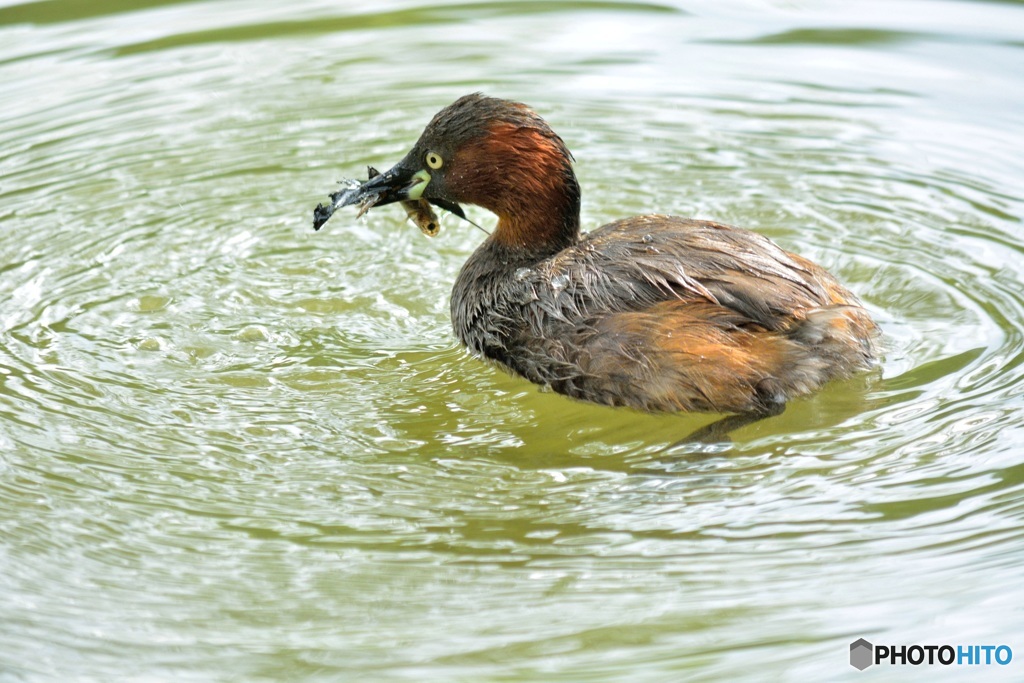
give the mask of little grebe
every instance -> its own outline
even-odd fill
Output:
[[[451,309],[454,331],[465,347],[530,380],[577,399],[650,411],[701,411],[768,415],[779,412],[786,401],[872,364],[877,327],[855,296],[820,266],[782,249],[759,234],[713,222],[660,215],[637,216],[616,221],[587,234],[580,233],[580,191],[569,150],[543,119],[523,104],[474,94],[462,97],[434,116],[411,151],[393,168],[348,191],[336,193],[330,207],[317,207],[314,226],[318,229],[336,207],[359,204],[363,210],[394,202],[433,204],[464,216],[458,203],[479,205],[497,215],[497,227],[464,265],[453,287]]]

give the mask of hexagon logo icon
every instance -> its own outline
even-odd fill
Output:
[[[862,671],[873,664],[873,645],[862,637],[850,644],[850,664],[857,669]]]

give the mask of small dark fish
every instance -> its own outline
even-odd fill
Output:
[[[440,233],[440,221],[432,206],[436,206],[476,225],[466,217],[461,207],[456,203],[438,199],[401,200],[407,215],[427,237],[434,237]],[[317,231],[331,218],[337,209],[355,203],[355,198],[363,192],[362,183],[354,179],[343,181],[345,187],[329,195],[331,204],[318,204],[314,210],[313,227]],[[366,195],[358,203],[358,211],[356,217],[359,218],[384,198],[384,191]],[[382,174],[375,167],[367,166],[368,181]]]
[[[345,181],[348,186],[330,195],[331,203],[327,205],[318,204],[314,211],[314,219],[313,224],[314,230],[319,230],[331,217],[337,208],[348,205],[348,198],[360,191],[360,182],[353,180]],[[368,196],[359,203],[359,210],[356,217],[361,217],[380,200],[381,194],[377,193]]]
[[[313,224],[314,230],[319,230],[331,217],[336,209],[347,204],[347,199],[359,190],[358,184],[340,190],[329,195],[331,203],[327,205],[322,204],[318,204],[314,211],[314,220]],[[374,205],[381,195],[376,194],[368,197],[359,204],[359,210],[357,217],[361,216]]]
[[[314,211],[313,224],[314,230],[318,231],[330,218],[333,214],[335,201],[331,204],[326,206],[322,204],[318,204]]]

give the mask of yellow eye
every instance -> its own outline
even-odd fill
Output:
[[[432,169],[440,169],[443,165],[443,160],[441,156],[435,152],[428,152],[426,155],[425,160],[428,167]]]

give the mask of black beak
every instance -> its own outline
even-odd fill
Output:
[[[429,203],[453,214],[464,220],[468,220],[461,206],[455,202],[439,199],[428,199]]]
[[[431,204],[447,211],[465,220],[468,220],[465,215],[462,208],[457,203],[437,198],[431,198],[426,200]],[[373,179],[381,174],[373,166],[367,166],[368,179]],[[404,200],[410,204],[416,203],[411,200]]]

